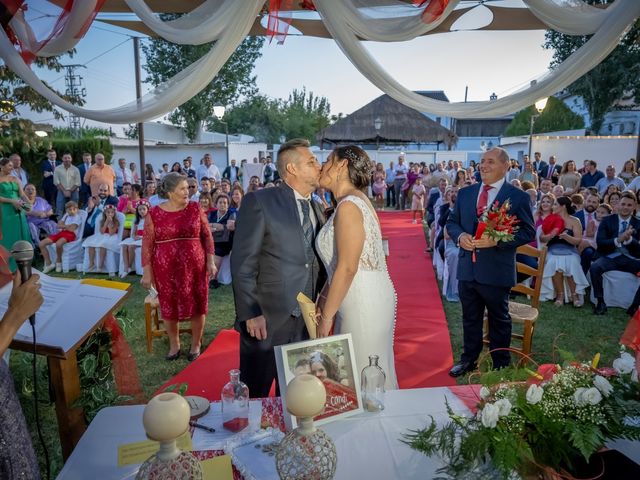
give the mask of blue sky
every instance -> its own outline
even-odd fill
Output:
[[[451,101],[464,100],[465,85],[469,87],[469,100],[485,100],[494,92],[500,97],[526,85],[547,70],[552,52],[543,49],[544,31],[480,32],[462,31],[451,33],[425,36],[409,42],[397,43],[366,43],[367,47],[381,64],[408,88],[416,90],[444,90]],[[305,88],[329,99],[332,113],[349,114],[383,93],[357,71],[332,40],[314,38],[288,37],[282,45],[266,42],[260,59],[256,62],[254,73],[257,77],[257,85],[262,94],[285,99],[294,88]],[[109,108],[128,102],[135,97],[133,49],[129,31],[100,22],[94,22],[92,28],[76,48],[77,52],[73,58],[63,58],[63,63],[86,64],[78,73],[83,76],[87,93],[87,107],[92,109]],[[51,83],[53,87],[64,90],[63,73],[41,72],[41,78]],[[468,22],[482,22],[483,14],[481,7],[466,16]],[[50,24],[50,19],[38,19],[42,28]],[[32,117],[41,122],[51,115],[40,115]],[[53,13],[51,6],[42,8],[43,13]],[[116,126],[115,131],[121,135],[121,128]]]

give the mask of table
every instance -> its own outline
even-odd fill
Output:
[[[445,405],[445,398],[456,412],[469,412],[463,402],[446,387],[392,391],[387,393],[386,408],[382,413],[365,413],[326,424],[321,427],[334,441],[338,452],[338,466],[335,479],[369,478],[374,479],[421,479],[430,478],[441,464],[439,460],[430,458],[411,449],[400,441],[401,435],[411,429],[420,428],[428,424],[430,414],[439,422],[444,422],[448,418]],[[58,476],[58,480],[83,480],[87,478],[98,478],[102,480],[130,479],[134,477],[140,465],[117,467],[117,449],[119,445],[145,440],[146,438],[142,423],[142,414],[144,406],[111,407],[101,410],[92,422]],[[275,404],[280,405],[279,399],[271,398],[263,401],[263,422],[266,415],[272,423],[278,423],[278,414],[273,412]]]
[[[36,353],[47,357],[51,385],[54,397],[56,413],[63,458],[66,460],[71,454],[86,428],[83,410],[73,406],[80,394],[80,382],[76,351],[94,331],[101,327],[107,317],[125,301],[130,292],[129,284],[117,282],[91,281],[84,280],[74,300],[78,303],[54,314],[43,330],[37,336]],[[10,345],[11,349],[33,353],[33,344],[28,340],[14,339]],[[78,308],[84,299],[91,304],[87,309]],[[106,286],[111,288],[95,288]],[[104,295],[95,295],[99,292]]]

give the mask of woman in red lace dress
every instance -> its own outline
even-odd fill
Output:
[[[178,321],[191,321],[192,343],[188,359],[193,362],[199,355],[205,319],[208,308],[208,281],[215,276],[216,270],[214,262],[214,245],[208,222],[197,202],[190,202],[186,177],[177,173],[170,173],[163,178],[158,189],[159,197],[169,200],[151,209],[145,220],[142,251],[143,276],[141,282],[145,288],[155,287],[157,291],[161,315],[169,337],[170,347],[166,360],[174,360],[180,357],[180,346]]]

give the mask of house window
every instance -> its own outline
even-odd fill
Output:
[[[441,124],[441,117],[436,117],[436,122],[439,124]]]

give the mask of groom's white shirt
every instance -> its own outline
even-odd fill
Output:
[[[299,215],[301,226],[303,223],[303,213],[301,203],[297,200],[302,200],[309,201],[310,207],[310,219],[315,230],[317,226],[317,222],[316,216],[311,204],[312,200],[311,195],[305,197],[303,196],[287,183],[288,186],[293,190],[297,208]]]

